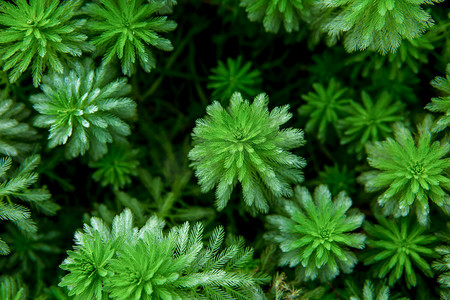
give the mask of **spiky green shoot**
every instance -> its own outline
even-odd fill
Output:
[[[163,232],[164,222],[156,217],[151,217],[141,229],[133,227],[133,218],[130,210],[126,209],[123,213],[115,217],[111,229],[103,223],[101,219],[93,217],[90,226],[86,224],[84,232],[77,232],[75,236],[76,248],[72,251],[68,251],[69,256],[60,267],[70,272],[62,279],[60,286],[67,286],[70,290],[69,294],[77,299],[99,299],[104,298],[144,300],[163,299],[262,299],[263,295],[259,285],[268,281],[268,277],[245,269],[246,264],[251,260],[253,249],[245,248],[242,238],[236,241],[222,251],[219,250],[225,236],[221,226],[212,233],[210,241],[206,248],[202,242],[203,230],[201,222],[191,227],[188,223],[173,228],[167,233]]]
[[[447,174],[450,163],[450,159],[445,157],[450,150],[450,144],[446,142],[432,141],[431,127],[433,123],[429,115],[418,128],[418,134],[415,142],[410,130],[400,123],[394,125],[394,138],[389,138],[382,142],[375,142],[366,146],[368,157],[368,163],[377,170],[363,173],[359,178],[365,185],[367,191],[371,192],[382,191],[382,193],[378,198],[378,203],[384,207],[385,214],[393,215],[396,217],[408,215],[412,207],[414,209],[420,224],[426,224],[429,220],[429,200],[442,207],[450,204],[448,193],[450,189],[450,180]]]
[[[72,56],[81,56],[82,51],[91,51],[95,48],[86,42],[87,36],[80,32],[85,25],[86,19],[76,19],[75,16],[83,1],[79,0],[62,1],[56,0],[15,0],[11,3],[5,0],[0,6],[0,23],[2,27],[0,35],[0,59],[4,61],[3,70],[10,70],[9,78],[10,82],[15,82],[31,66],[34,87],[38,87],[41,81],[43,73],[47,68],[57,73],[63,73],[65,60]]]
[[[84,11],[90,18],[87,28],[92,35],[92,43],[104,52],[103,61],[106,65],[116,58],[120,60],[123,74],[130,76],[135,72],[138,59],[141,67],[148,73],[155,67],[155,59],[151,50],[152,47],[166,51],[170,51],[174,48],[169,40],[160,36],[159,33],[164,33],[172,31],[177,27],[176,23],[164,17],[155,15],[165,4],[160,1],[128,0],[104,0],[85,4]]]
[[[278,243],[282,253],[280,262],[281,266],[295,267],[299,280],[312,280],[319,277],[321,281],[327,281],[336,277],[341,272],[350,273],[357,262],[356,256],[348,247],[352,247],[360,249],[364,248],[365,235],[357,233],[349,233],[361,226],[365,216],[356,209],[349,210],[352,204],[351,199],[343,192],[339,193],[333,202],[331,194],[324,184],[315,189],[314,198],[306,188],[297,186],[295,190],[295,196],[292,201],[283,200],[283,207],[287,216],[275,215],[266,217],[269,225],[275,229],[264,236],[269,240]]]
[[[127,78],[121,78],[114,80],[114,73],[109,66],[103,65],[96,70],[92,60],[87,59],[82,62],[75,62],[71,69],[66,69],[63,74],[53,73],[44,77],[44,81],[41,86],[42,94],[33,95],[30,99],[34,107],[40,114],[36,119],[34,124],[38,127],[49,128],[49,147],[53,148],[59,145],[66,145],[66,156],[72,158],[83,155],[89,150],[89,154],[94,160],[99,158],[107,152],[107,144],[115,141],[120,141],[131,132],[130,126],[124,121],[136,116],[136,103],[126,96],[132,88],[127,84]]]
[[[288,151],[304,144],[303,134],[301,130],[289,128],[280,130],[280,126],[287,122],[293,116],[288,112],[289,106],[276,107],[270,113],[267,108],[269,100],[266,94],[257,95],[253,103],[243,99],[240,93],[234,93],[231,99],[228,111],[223,108],[220,103],[216,101],[207,107],[207,117],[197,120],[193,133],[194,147],[188,155],[191,160],[203,192],[207,192],[216,186],[216,206],[220,211],[225,207],[237,182],[241,183],[245,205],[266,213],[269,207],[268,202],[272,197],[291,196],[293,191],[289,183],[299,183],[303,179],[301,171],[305,164],[304,160]]]
[[[367,242],[368,248],[367,252],[368,256],[365,260],[365,264],[373,264],[372,270],[378,278],[384,278],[388,277],[388,282],[391,286],[404,276],[408,289],[417,285],[417,277],[415,267],[422,271],[426,276],[432,276],[431,266],[426,259],[430,257],[435,257],[434,249],[430,246],[438,239],[434,236],[426,233],[426,228],[416,222],[413,221],[411,217],[405,217],[393,220],[389,220],[382,217],[377,217],[379,224],[376,225],[366,222],[363,227],[368,236]]]

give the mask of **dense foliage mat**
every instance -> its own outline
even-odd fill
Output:
[[[6,0],[0,2],[0,300],[37,299],[256,299],[365,299],[450,299],[450,10],[446,0]]]

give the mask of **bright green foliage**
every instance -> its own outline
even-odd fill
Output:
[[[214,74],[209,76],[209,82],[207,86],[209,89],[213,89],[212,96],[213,100],[219,100],[223,103],[229,100],[234,92],[240,92],[245,97],[253,97],[257,95],[260,90],[260,88],[262,81],[260,70],[251,70],[251,62],[247,62],[242,66],[242,56],[240,56],[235,60],[228,58],[226,65],[221,61],[218,61],[218,66],[210,71]]]
[[[28,295],[28,291],[26,287],[19,278],[15,277],[7,276],[3,276],[5,277],[0,277],[0,299],[5,300],[26,300]]]
[[[317,136],[320,141],[324,142],[326,139],[327,130],[329,126],[334,126],[344,111],[347,104],[352,101],[344,96],[348,89],[339,87],[341,86],[332,78],[326,88],[322,83],[314,83],[313,86],[315,92],[310,92],[307,94],[301,96],[307,103],[301,106],[298,110],[299,114],[308,118],[305,129],[306,132],[311,133],[317,133]]]
[[[382,142],[375,142],[366,146],[369,165],[379,170],[363,173],[359,178],[365,185],[367,192],[384,191],[378,198],[378,203],[385,208],[385,214],[390,214],[396,217],[408,215],[412,206],[420,223],[425,225],[429,220],[429,199],[439,206],[449,205],[449,197],[446,191],[450,190],[450,180],[446,172],[450,166],[450,158],[445,158],[450,149],[450,144],[445,142],[441,143],[437,141],[432,142],[431,129],[432,120],[428,116],[418,128],[418,135],[415,141],[410,131],[403,125],[399,123],[394,125],[394,133],[395,139],[389,138]]]
[[[427,104],[425,108],[431,111],[436,112],[445,113],[436,122],[433,127],[433,132],[439,132],[445,130],[449,126],[450,122],[450,62],[447,66],[446,77],[436,77],[431,83],[433,87],[439,90],[442,94],[442,96],[433,98],[431,103]]]
[[[375,289],[371,281],[367,280],[366,280],[364,284],[363,290],[362,297],[356,296],[352,296],[351,295],[350,300],[388,300],[389,298],[389,287],[383,285],[378,291],[376,290]]]
[[[73,0],[61,2],[57,0],[14,0],[13,3],[3,2],[0,8],[0,24],[2,28],[0,34],[0,58],[4,61],[3,70],[11,70],[9,77],[10,82],[14,82],[31,66],[34,86],[36,87],[40,84],[43,73],[47,67],[58,73],[62,73],[65,60],[71,56],[81,56],[82,51],[90,51],[94,48],[86,42],[87,36],[81,33],[81,29],[85,26],[86,20],[74,18],[83,1],[79,0]]]
[[[411,40],[421,35],[425,30],[433,25],[433,20],[430,14],[423,9],[420,5],[442,2],[445,0],[333,0],[322,0],[323,4],[328,7],[333,7],[340,8],[340,12],[323,28],[332,36],[338,36],[345,32],[344,41],[345,48],[350,52],[358,50],[364,50],[368,48],[377,51],[383,55],[389,52],[395,53],[400,46],[403,39]]]
[[[23,103],[16,103],[12,100],[8,99],[4,100],[0,99],[0,154],[1,154],[13,157],[22,157],[32,150],[33,146],[29,143],[37,139],[37,132],[30,126],[27,123],[21,122],[30,114]]]
[[[103,64],[100,68],[94,69],[93,61],[88,59],[82,62],[75,62],[72,69],[68,69],[62,74],[53,73],[44,77],[41,87],[43,93],[32,96],[30,100],[34,104],[34,108],[40,113],[34,124],[38,127],[49,128],[49,148],[66,144],[66,157],[73,158],[83,154],[88,150],[93,159],[97,159],[107,152],[107,144],[115,140],[119,140],[131,133],[129,125],[123,121],[128,120],[136,115],[136,104],[129,98],[123,97],[129,93],[131,88],[127,83],[127,78],[113,79],[114,73],[108,66]]]
[[[409,217],[405,217],[393,220],[389,220],[383,217],[377,217],[379,224],[376,225],[366,222],[363,227],[368,236],[367,241],[368,249],[365,264],[375,264],[372,268],[375,274],[379,278],[384,278],[389,275],[389,285],[391,286],[399,280],[405,271],[405,278],[407,287],[410,288],[417,285],[417,279],[414,265],[426,275],[432,277],[431,265],[424,259],[427,257],[435,257],[434,251],[430,244],[434,243],[437,239],[435,236],[425,233],[426,228],[414,221]]]
[[[7,172],[11,169],[12,161],[10,157],[3,157],[0,161],[0,220],[9,220],[24,234],[32,235],[36,232],[37,228],[34,222],[31,218],[31,214],[29,209],[21,204],[15,203],[15,200],[20,200],[28,203],[34,208],[48,215],[54,215],[59,208],[59,206],[49,200],[51,196],[46,189],[29,188],[38,180],[38,174],[33,172],[39,163],[41,158],[37,155],[33,155],[25,160],[15,172]],[[7,255],[10,251],[8,245],[0,238],[0,255]]]
[[[106,65],[117,57],[121,62],[122,70],[123,74],[130,76],[135,72],[136,56],[139,61],[141,66],[146,72],[150,72],[155,66],[155,59],[151,51],[150,46],[166,51],[170,51],[174,48],[168,39],[161,37],[158,33],[163,33],[171,31],[177,27],[176,23],[166,19],[168,18],[154,15],[165,5],[159,1],[144,2],[144,0],[105,0],[86,4],[83,11],[91,18],[87,24],[88,30],[93,34],[92,43],[104,52],[103,61]]]
[[[334,166],[324,166],[324,170],[319,173],[319,178],[321,183],[327,185],[333,195],[337,195],[339,192],[344,191],[348,193],[346,194],[351,194],[355,192],[355,171],[351,169],[349,170],[346,165],[342,165],[342,169],[338,164],[334,164]]]
[[[435,248],[436,253],[438,253],[440,257],[437,261],[433,262],[432,267],[436,270],[441,272],[438,278],[438,281],[441,285],[443,289],[444,289],[442,293],[450,295],[450,223],[447,223],[447,229],[444,233],[440,233],[438,236],[440,242],[446,243]],[[441,298],[445,299],[444,297]]]
[[[292,190],[289,183],[299,183],[303,179],[301,171],[306,161],[288,151],[304,144],[303,134],[300,130],[291,128],[280,130],[280,126],[287,122],[292,116],[288,111],[290,106],[276,107],[270,113],[267,108],[269,100],[266,94],[257,95],[252,105],[241,97],[240,93],[235,93],[231,98],[228,112],[223,108],[220,103],[216,101],[207,107],[207,117],[197,120],[193,133],[194,147],[188,155],[191,160],[203,192],[207,192],[217,185],[216,194],[216,206],[220,211],[225,207],[237,182],[241,182],[245,204],[262,212],[267,212],[269,208],[268,201],[271,197],[292,196]]]
[[[123,188],[127,184],[131,183],[131,176],[137,175],[137,167],[139,166],[139,162],[136,158],[138,151],[137,149],[131,150],[129,146],[123,145],[117,145],[113,144],[108,150],[107,154],[102,157],[98,160],[90,163],[89,167],[98,169],[93,174],[93,180],[100,181],[102,186],[111,185],[115,189]]]
[[[248,18],[252,21],[258,21],[263,20],[263,24],[266,31],[277,33],[282,22],[287,32],[298,31],[302,16],[304,13],[305,7],[311,0],[241,0],[240,6],[245,7],[248,14]]]
[[[356,256],[348,247],[352,247],[360,249],[364,248],[365,235],[357,233],[348,233],[360,227],[364,219],[364,215],[356,209],[349,210],[353,201],[343,192],[339,193],[332,202],[332,194],[324,184],[315,189],[314,198],[306,188],[297,186],[295,190],[293,201],[283,200],[283,206],[288,217],[277,215],[268,216],[267,221],[275,230],[267,233],[265,237],[269,240],[278,243],[282,252],[280,266],[296,267],[297,274],[300,280],[312,280],[319,276],[321,281],[327,281],[336,277],[341,270],[345,273],[350,273],[357,262]]]
[[[346,111],[348,116],[340,120],[338,127],[342,130],[343,134],[341,140],[341,144],[347,144],[352,143],[353,148],[358,152],[361,152],[368,141],[377,141],[382,140],[391,135],[392,131],[391,126],[394,122],[403,121],[404,117],[401,113],[404,107],[399,101],[392,102],[391,96],[387,93],[382,93],[377,99],[375,103],[369,95],[363,91],[361,95],[362,105],[355,101],[351,101]]]
[[[75,251],[68,251],[69,256],[60,267],[71,272],[62,279],[60,286],[67,286],[70,290],[69,295],[74,295],[76,299],[98,299],[111,297],[117,299],[262,299],[262,292],[258,285],[269,280],[266,276],[245,271],[245,266],[252,258],[253,249],[245,248],[242,238],[220,252],[220,247],[224,238],[224,230],[220,227],[214,231],[206,248],[202,242],[203,230],[201,222],[191,227],[188,223],[172,228],[168,234],[163,232],[164,222],[156,217],[151,217],[141,229],[133,227],[133,219],[131,211],[126,209],[123,213],[115,217],[111,229],[100,219],[93,217],[90,226],[85,223],[84,232],[75,233]]]

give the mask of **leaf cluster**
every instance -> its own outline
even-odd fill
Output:
[[[299,183],[303,179],[301,171],[305,164],[303,159],[288,151],[304,144],[303,134],[300,130],[291,128],[280,130],[280,126],[287,122],[292,116],[288,111],[290,106],[276,107],[270,113],[267,108],[269,100],[266,94],[257,95],[251,105],[248,100],[244,100],[240,93],[235,93],[231,98],[228,111],[223,108],[220,103],[216,101],[207,107],[207,117],[198,120],[192,134],[195,146],[188,155],[191,160],[203,192],[207,192],[217,185],[216,192],[216,205],[219,210],[224,209],[237,182],[241,183],[245,205],[266,213],[269,208],[268,202],[272,197],[289,196],[293,194],[289,183]]]
[[[93,217],[90,225],[85,225],[84,232],[78,231],[75,235],[75,249],[68,252],[68,257],[60,267],[70,272],[61,281],[60,286],[67,286],[75,299],[98,299],[110,297],[116,299],[195,299],[199,298],[216,299],[256,299],[263,296],[257,284],[267,282],[267,276],[246,270],[246,265],[251,258],[253,250],[244,246],[242,239],[238,239],[227,248],[220,250],[224,237],[223,228],[219,227],[214,230],[206,247],[202,242],[203,228],[200,222],[191,227],[188,223],[173,228],[167,233],[163,233],[164,221],[152,216],[142,228],[133,227],[133,219],[131,211],[127,209],[114,218],[111,229],[100,219]]]

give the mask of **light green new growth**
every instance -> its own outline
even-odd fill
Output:
[[[0,161],[0,220],[10,221],[24,234],[32,235],[37,231],[37,227],[31,217],[30,209],[14,201],[19,200],[27,203],[32,207],[48,215],[54,215],[59,208],[59,206],[49,200],[51,196],[46,189],[36,188],[29,187],[38,180],[38,174],[33,172],[39,163],[41,158],[37,155],[33,155],[25,160],[15,172],[11,173],[12,161],[10,157],[3,157]],[[10,251],[8,245],[0,238],[0,255],[7,255]]]
[[[37,131],[34,129],[26,123],[22,122],[30,113],[23,103],[16,103],[12,100],[8,99],[4,100],[0,98],[0,154],[15,157],[22,157],[31,151],[33,147],[30,142],[37,140]]]
[[[389,93],[382,93],[375,103],[369,95],[363,91],[361,97],[363,105],[355,101],[350,102],[349,106],[346,109],[348,116],[339,121],[338,126],[343,132],[343,136],[341,139],[341,144],[346,144],[353,143],[353,147],[357,152],[361,152],[368,141],[377,141],[385,139],[392,131],[390,126],[395,122],[402,121],[404,118],[401,112],[404,106],[398,100],[393,103]]]
[[[442,93],[441,97],[432,98],[432,102],[427,104],[425,108],[433,112],[437,112],[444,113],[435,123],[432,129],[435,132],[439,132],[445,130],[449,126],[450,122],[450,63],[448,63],[446,71],[446,77],[436,77],[431,83],[434,88],[438,89]]]
[[[227,60],[226,65],[221,61],[218,62],[218,66],[210,71],[213,73],[208,77],[209,81],[207,86],[209,89],[213,89],[212,96],[213,100],[219,100],[223,103],[229,100],[234,92],[240,92],[245,97],[253,97],[257,95],[260,90],[262,79],[260,71],[251,69],[252,63],[250,62],[242,63],[242,56],[238,56],[236,60],[229,58]]]
[[[173,228],[167,233],[163,233],[164,221],[153,216],[141,229],[133,227],[133,218],[130,210],[126,209],[123,213],[115,217],[111,229],[100,219],[92,217],[90,226],[85,223],[84,232],[76,232],[74,251],[68,251],[68,258],[62,263],[61,268],[71,272],[62,279],[59,285],[69,287],[69,296],[75,296],[75,299],[125,299],[129,300],[176,299],[264,299],[259,284],[269,281],[267,276],[246,271],[245,266],[252,259],[253,250],[245,247],[242,238],[220,252],[220,248],[224,238],[224,230],[220,227],[214,230],[206,248],[202,242],[203,228],[200,222],[191,227],[188,223]]]
[[[305,116],[308,120],[305,127],[305,131],[309,133],[316,133],[319,140],[323,142],[326,140],[327,130],[330,125],[334,126],[344,111],[347,104],[353,102],[344,96],[347,92],[347,88],[341,88],[337,81],[332,78],[326,88],[322,83],[314,83],[313,86],[315,92],[310,92],[301,96],[307,103],[299,107],[298,112],[300,115]]]
[[[167,17],[157,16],[157,12],[165,5],[160,1],[152,1],[144,3],[144,0],[104,0],[87,3],[82,10],[90,17],[86,28],[93,34],[92,43],[104,52],[103,61],[106,65],[116,58],[120,59],[123,74],[130,76],[136,71],[137,58],[141,66],[146,72],[150,72],[155,66],[155,59],[151,51],[151,47],[166,51],[170,51],[174,48],[169,40],[161,37],[158,33],[162,33],[173,31],[177,26],[174,21],[167,20]]]
[[[267,212],[269,208],[268,201],[273,197],[289,197],[293,194],[290,183],[300,183],[303,179],[301,170],[305,165],[305,161],[288,151],[304,144],[303,134],[300,130],[291,128],[280,130],[280,126],[286,123],[293,115],[288,112],[289,106],[275,107],[270,113],[267,107],[269,100],[266,94],[257,95],[253,103],[243,99],[240,93],[235,93],[231,98],[228,111],[223,108],[220,103],[216,101],[207,107],[207,117],[197,120],[193,133],[194,148],[190,151],[189,156],[199,181],[202,191],[207,192],[216,186],[216,206],[218,210],[224,209],[237,182],[241,182],[244,201],[247,206],[253,207],[262,212]]]
[[[136,103],[129,98],[125,97],[131,90],[126,78],[120,78],[113,81],[115,75],[107,64],[95,69],[92,60],[87,59],[82,62],[77,62],[73,64],[72,68],[68,69],[62,74],[53,73],[44,77],[41,87],[43,93],[31,96],[32,105],[40,114],[35,121],[35,126],[49,129],[49,147],[53,148],[59,145],[66,145],[66,154],[70,159],[82,155],[88,150],[93,159],[98,159],[107,152],[107,144],[116,140],[120,140],[131,133],[130,126],[123,120],[129,120],[136,115]]]
[[[399,281],[405,272],[406,287],[410,288],[417,285],[417,278],[413,264],[417,267],[426,275],[432,277],[432,272],[430,264],[424,259],[435,256],[434,250],[429,245],[437,240],[435,236],[425,233],[426,228],[414,221],[409,217],[392,220],[385,219],[384,217],[376,217],[380,225],[373,225],[368,222],[365,223],[363,227],[368,236],[367,241],[368,250],[367,251],[368,256],[365,260],[365,264],[375,264],[372,268],[375,274],[379,278],[387,278],[390,286]]]
[[[277,33],[282,23],[287,32],[298,31],[302,16],[304,14],[305,6],[309,4],[310,0],[240,0],[240,6],[245,7],[248,14],[248,18],[252,21],[258,21],[263,20],[263,24],[266,31]]]
[[[287,216],[276,215],[268,216],[267,221],[275,230],[266,233],[265,239],[278,243],[282,253],[280,262],[281,266],[295,267],[299,280],[313,280],[318,277],[324,282],[335,278],[341,270],[345,273],[351,273],[357,261],[356,255],[348,247],[352,247],[360,249],[364,248],[365,235],[357,233],[348,233],[362,226],[364,215],[356,209],[349,210],[352,204],[351,199],[343,192],[339,193],[332,202],[332,195],[324,184],[315,189],[314,198],[305,187],[296,187],[293,201],[283,200],[283,206]]]
[[[131,176],[137,175],[137,167],[139,166],[139,162],[136,158],[138,151],[137,149],[130,149],[130,147],[126,145],[116,145],[114,144],[109,147],[107,154],[106,154],[98,160],[89,163],[89,167],[97,169],[93,174],[93,180],[100,181],[102,186],[111,185],[115,189],[119,189],[130,183],[131,183]]]
[[[93,47],[86,42],[87,36],[81,33],[81,29],[85,26],[86,20],[74,18],[83,0],[73,0],[61,2],[57,0],[15,0],[10,3],[4,0],[0,6],[0,26],[4,27],[0,31],[0,59],[4,61],[3,70],[11,70],[9,77],[10,82],[14,82],[31,66],[34,87],[38,87],[41,81],[42,75],[47,67],[54,72],[63,73],[65,60],[71,56],[81,56],[82,51],[92,51]]]
[[[446,1],[444,0],[321,0],[322,4],[327,7],[339,8],[337,15],[328,23],[323,28],[331,35],[337,37],[344,33],[344,43],[345,47],[349,52],[368,49],[375,50],[384,55],[389,52],[395,53],[400,46],[403,39],[411,40],[423,34],[425,30],[432,26],[434,22],[430,14],[423,9],[420,5],[427,4],[431,4]]]
[[[384,207],[385,213],[396,217],[408,215],[413,207],[420,223],[425,225],[429,220],[429,200],[441,207],[450,204],[448,192],[450,188],[450,180],[447,174],[450,163],[450,159],[445,157],[450,150],[450,143],[436,141],[432,142],[431,128],[432,122],[431,116],[427,116],[422,124],[418,128],[418,135],[415,141],[410,131],[403,125],[399,123],[394,125],[394,139],[390,138],[382,142],[375,142],[366,146],[369,165],[379,170],[363,173],[359,178],[365,185],[367,192],[384,191],[378,198],[378,203]]]
[[[378,291],[376,291],[371,281],[367,280],[366,280],[364,284],[362,297],[356,296],[352,296],[348,299],[353,300],[388,300],[389,298],[389,287],[383,285]]]

